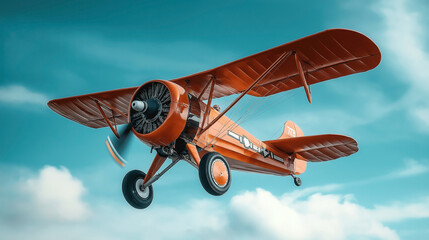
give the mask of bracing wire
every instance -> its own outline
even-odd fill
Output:
[[[267,100],[267,98],[266,98],[259,102],[259,103],[257,107],[251,108],[253,106],[249,106],[246,112],[240,116],[240,118],[235,122],[222,131],[219,131],[219,133],[212,140],[207,146],[211,144],[215,144],[218,140],[222,138],[226,135],[228,130],[232,131],[240,125],[246,121],[259,111],[257,110],[264,105],[264,104]],[[282,96],[282,99],[286,99],[292,96],[288,94],[284,94],[284,96]],[[261,112],[258,113],[263,113],[268,111],[268,109],[266,109]],[[253,111],[249,113],[248,112],[249,109],[252,109]],[[268,93],[264,95],[265,96],[270,94],[270,92],[268,92]],[[281,129],[284,126],[280,126],[280,131]],[[276,133],[278,130],[277,128]],[[247,115],[245,114],[248,113]],[[226,126],[225,124],[224,127]]]
[[[257,104],[258,101],[255,99],[253,99],[252,103],[248,106],[244,113],[234,122],[234,120],[230,126],[228,126],[231,121],[232,121],[232,117],[230,118],[229,119],[227,123],[222,127],[216,135],[210,142],[210,143],[206,145],[206,147],[211,145],[215,143],[221,138],[222,138],[226,135],[228,130],[233,130],[242,123],[250,118],[250,116],[254,115],[267,100],[267,98],[265,98]],[[276,88],[272,88],[261,97],[265,97],[271,94],[271,92]],[[245,104],[240,108],[240,110],[244,108],[245,105],[249,103],[251,99],[249,98]],[[279,68],[277,66],[270,74],[270,76],[273,76],[274,72]],[[290,95],[286,94],[281,98],[285,98],[289,96]],[[264,112],[269,111],[266,109],[262,111]],[[223,135],[220,137],[218,136]],[[257,106],[255,107],[252,106]]]

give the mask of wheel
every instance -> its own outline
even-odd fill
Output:
[[[126,174],[123,180],[122,185],[122,190],[124,197],[129,204],[133,207],[139,209],[143,209],[148,207],[151,203],[153,199],[153,190],[152,185],[148,187],[143,190],[140,188],[143,184],[143,180],[146,175],[145,173],[139,170],[132,170]]]
[[[225,193],[229,188],[231,184],[231,179],[230,168],[227,162],[224,157],[220,154],[216,152],[209,152],[203,156],[200,162],[199,169],[199,175],[200,181],[204,189],[209,193],[215,196],[219,196]]]
[[[302,182],[300,178],[298,177],[294,177],[294,182],[296,186],[301,186],[302,184]]]

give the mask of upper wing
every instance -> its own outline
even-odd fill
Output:
[[[92,128],[99,128],[108,126],[108,124],[105,120],[97,105],[98,100],[99,105],[104,112],[106,116],[112,123],[115,121],[117,125],[127,123],[128,121],[128,110],[131,98],[137,87],[133,87],[131,88],[120,89],[84,95],[83,95],[51,100],[48,102],[48,106],[54,111],[63,116],[71,120]],[[118,111],[124,114],[123,115],[117,112]]]
[[[214,98],[222,97],[242,92],[246,89],[285,52],[296,52],[299,56],[305,76],[309,85],[335,78],[355,73],[367,71],[377,66],[381,59],[381,54],[377,46],[367,37],[357,32],[343,29],[331,29],[252,55],[216,68],[181,78],[170,80],[185,88],[189,92],[198,96],[201,92],[211,77],[216,77],[216,84],[213,95]],[[289,90],[303,86],[301,82],[295,61],[293,57],[288,57],[279,68],[254,87],[248,94],[259,97],[271,95],[280,92]],[[207,99],[210,91],[206,91],[201,99]]]
[[[336,159],[342,157],[348,156],[358,151],[358,145],[356,141],[352,138],[346,136],[340,135],[326,134],[328,135],[322,135],[306,136],[282,139],[272,140],[268,141],[264,141],[264,143],[270,146],[273,146],[281,150],[290,154],[295,153],[299,159],[302,159],[311,162],[318,162],[331,160]]]

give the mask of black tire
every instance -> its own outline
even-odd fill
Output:
[[[200,181],[204,189],[209,193],[215,196],[219,196],[227,192],[231,184],[231,177],[230,168],[228,163],[222,155],[216,152],[209,152],[203,156],[200,162],[199,169],[199,175]],[[213,167],[215,163],[218,165],[223,163],[226,170],[224,173],[227,173],[227,179],[225,183],[221,184],[217,182],[213,173]],[[223,175],[219,175],[222,177]]]
[[[139,209],[143,209],[148,207],[151,203],[153,199],[153,190],[152,185],[148,187],[143,191],[139,189],[137,185],[141,185],[146,174],[139,170],[132,170],[126,174],[123,180],[122,185],[122,190],[124,197],[129,204],[133,207]]]
[[[298,177],[294,177],[294,181],[295,185],[299,187],[300,186],[302,185],[302,182],[300,178]]]

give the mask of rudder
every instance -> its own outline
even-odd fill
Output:
[[[285,122],[284,129],[282,135],[278,138],[281,139],[292,138],[296,137],[305,136],[304,135],[301,129],[298,125],[293,122],[289,120]],[[298,175],[306,171],[307,162],[298,158],[296,158],[294,162],[294,174]]]
[[[278,138],[281,139],[290,138],[295,137],[304,136],[304,135],[300,127],[292,121],[288,120],[289,121],[285,122],[284,129],[282,135]]]

